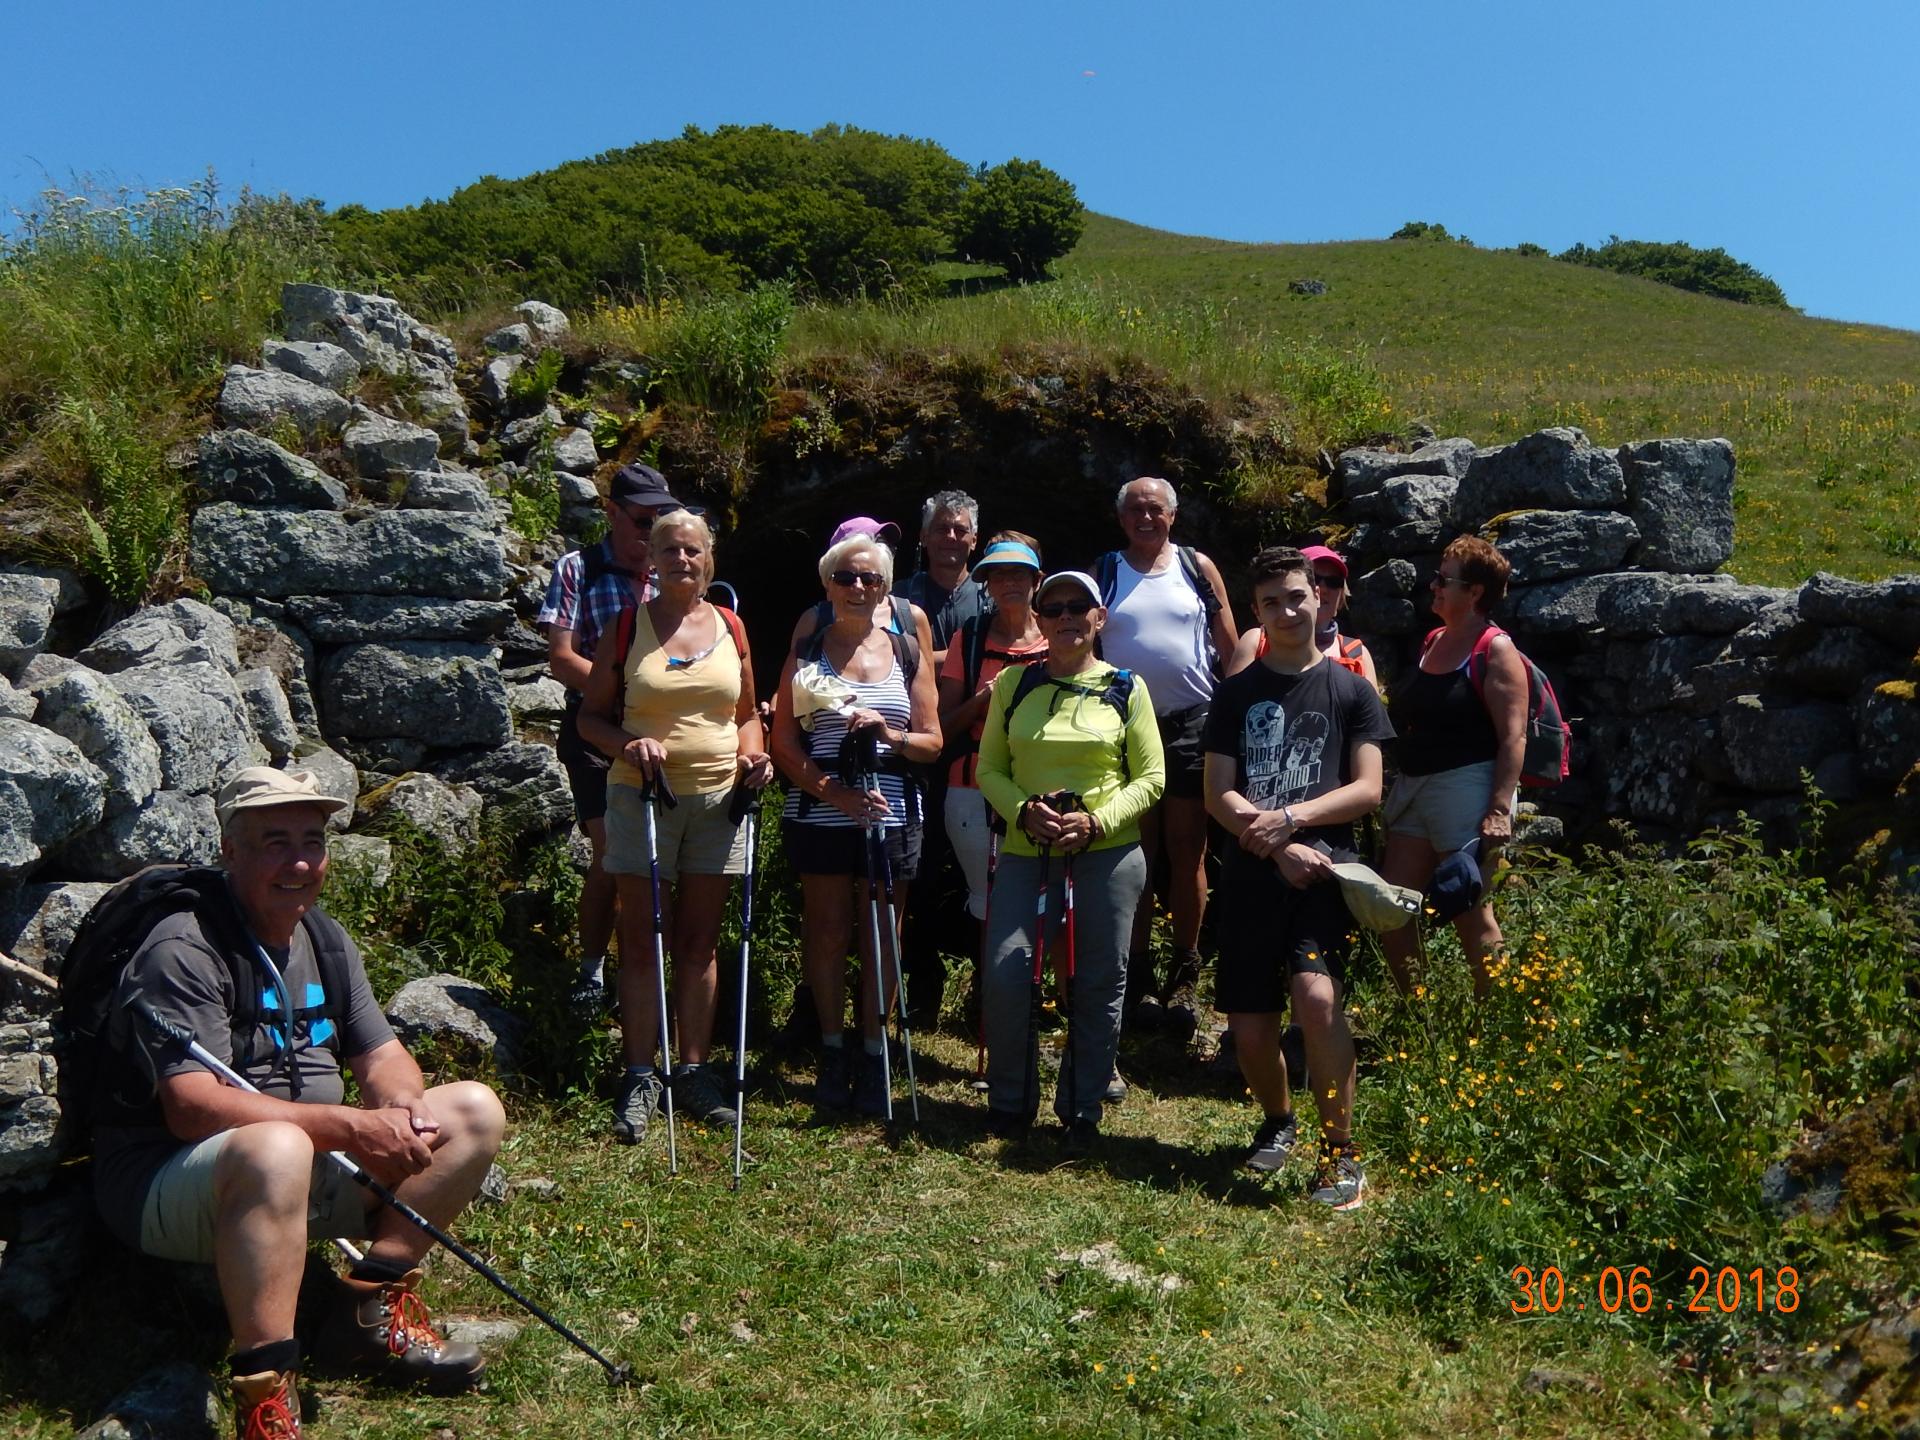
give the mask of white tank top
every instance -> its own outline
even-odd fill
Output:
[[[1162,716],[1209,704],[1215,684],[1204,603],[1185,577],[1177,555],[1170,553],[1166,569],[1144,576],[1122,554],[1116,559],[1114,596],[1101,639],[1102,656],[1111,663],[1133,671],[1145,680],[1157,714]]]

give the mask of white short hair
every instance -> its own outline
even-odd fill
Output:
[[[894,575],[894,562],[892,548],[871,535],[859,534],[848,537],[832,546],[819,558],[818,571],[823,586],[830,584],[830,577],[834,571],[843,568],[848,557],[866,550],[872,550],[878,557],[877,568],[890,592]]]
[[[703,589],[712,583],[715,571],[714,540],[711,526],[703,515],[684,509],[662,513],[655,518],[648,537],[650,556],[664,533],[669,531],[694,533],[699,537],[704,548],[704,573],[702,581]]]
[[[1178,507],[1177,491],[1171,482],[1161,477],[1141,476],[1121,486],[1116,495],[1116,512],[1123,509],[1127,499],[1128,491],[1136,485],[1149,482],[1163,487],[1167,494],[1168,509],[1177,513]]]

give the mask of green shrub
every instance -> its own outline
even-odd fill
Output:
[[[531,543],[542,541],[557,529],[562,509],[554,456],[554,441],[551,427],[543,426],[525,467],[515,474],[509,495],[510,523],[515,530]]]
[[[1751,266],[1735,259],[1722,248],[1700,249],[1683,242],[1662,243],[1624,240],[1612,235],[1604,246],[1589,247],[1579,242],[1555,258],[1560,260],[1642,277],[1685,290],[1749,304],[1789,308],[1787,298],[1778,284]]]
[[[47,484],[40,493],[46,526],[34,548],[54,562],[69,565],[96,578],[115,600],[132,607],[146,597],[164,572],[183,558],[186,540],[186,486],[168,464],[163,449],[122,396],[99,400],[67,396],[58,402],[41,435],[41,447],[57,473],[84,478],[82,490]]]
[[[1388,237],[1394,240],[1419,239],[1441,241],[1453,239],[1444,225],[1435,222],[1415,221],[1408,221]]]
[[[556,348],[547,348],[518,368],[508,378],[506,389],[509,403],[514,409],[529,412],[544,406],[561,379],[565,364],[565,354]]]
[[[954,221],[954,252],[969,259],[1002,266],[1016,280],[1043,280],[1052,262],[1071,251],[1083,232],[1085,211],[1071,183],[1038,162],[1015,159],[981,173],[960,203]]]
[[[757,417],[764,409],[767,393],[774,382],[783,341],[794,314],[793,286],[778,281],[759,285],[746,295],[722,298],[676,310],[661,336],[655,382],[669,397],[732,417]]]

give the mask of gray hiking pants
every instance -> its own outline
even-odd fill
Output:
[[[1074,856],[1075,936],[1069,1051],[1063,1062],[1053,1108],[1064,1123],[1080,1117],[1097,1123],[1116,1056],[1133,918],[1147,879],[1141,847],[1131,844]],[[988,1054],[988,1103],[992,1110],[1032,1117],[1039,1104],[1037,1030],[1031,1025],[1032,953],[1042,863],[1038,858],[1002,853],[993,882],[982,1003]],[[1064,975],[1067,960],[1063,884],[1067,861],[1054,855],[1045,864],[1047,994],[1058,997],[1052,976]]]

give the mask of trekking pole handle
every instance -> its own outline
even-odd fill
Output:
[[[764,797],[765,787],[750,786],[744,774],[736,779],[729,798],[727,817],[730,824],[738,826],[746,816]]]
[[[658,803],[669,809],[677,808],[677,799],[662,769],[642,787],[642,792],[645,797]]]

